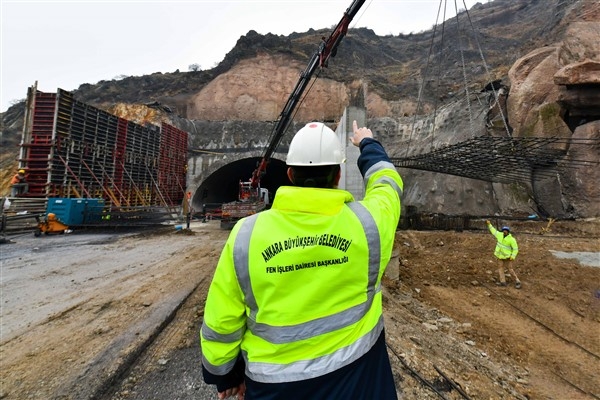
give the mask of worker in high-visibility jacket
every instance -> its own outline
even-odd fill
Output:
[[[342,145],[333,131],[320,122],[309,123],[292,138],[287,156],[288,176],[293,185],[278,188],[271,209],[240,220],[233,229],[220,257],[206,300],[201,336],[203,376],[206,383],[216,384],[219,398],[238,397],[247,399],[396,399],[397,395],[386,347],[382,309],[382,275],[390,259],[400,214],[400,198],[404,184],[381,144],[374,139],[370,128],[358,128],[354,120],[352,143],[360,149],[358,165],[366,186],[365,199],[356,202],[349,192],[336,188],[340,178],[340,164],[344,162]]]
[[[505,270],[510,271],[515,280],[515,287],[520,290],[521,286],[521,283],[513,267],[513,263],[518,253],[518,245],[508,226],[503,226],[500,232],[491,224],[489,220],[486,220],[486,224],[491,234],[496,238],[497,242],[495,249],[494,254],[498,261],[499,282],[496,283],[500,286],[506,286]]]

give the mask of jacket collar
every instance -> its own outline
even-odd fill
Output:
[[[354,201],[352,194],[347,191],[339,189],[324,189],[286,186],[281,186],[277,191],[272,205],[272,209],[284,210],[318,214],[331,215],[337,214],[345,203]]]

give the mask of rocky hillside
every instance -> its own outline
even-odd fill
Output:
[[[439,84],[444,90],[427,89],[429,100],[435,95],[443,96],[454,90],[456,85],[464,79],[458,52],[454,51],[459,45],[464,47],[465,61],[472,85],[481,85],[490,79],[482,64],[478,43],[484,53],[492,78],[502,78],[519,56],[545,44],[556,42],[570,21],[565,18],[569,3],[581,3],[581,1],[549,0],[496,0],[475,6],[468,12],[460,13],[459,28],[463,36],[460,43],[458,39],[456,20],[446,21],[444,37],[445,57],[431,60],[431,71],[426,72],[428,55],[434,31],[396,36],[378,36],[370,29],[351,29],[342,43],[336,56],[320,76],[347,84],[357,81],[368,81],[370,91],[388,101],[399,101],[418,98],[419,80],[425,77],[435,80],[437,74],[433,69],[444,71],[442,80]],[[268,34],[261,35],[252,30],[239,39],[236,45],[215,69],[203,71],[159,73],[143,76],[133,76],[118,80],[102,81],[95,84],[84,83],[74,92],[78,100],[103,108],[119,102],[142,104],[158,101],[183,117],[187,117],[188,102],[208,84],[244,61],[251,64],[257,58],[272,57],[295,62],[293,82],[297,79],[298,67],[303,68],[316,49],[322,37],[330,34],[330,29],[311,30],[286,36]],[[24,104],[16,104],[3,115],[6,133],[10,133],[15,126],[11,124]],[[281,97],[285,99],[291,89],[278,82],[282,87]],[[263,78],[273,83],[275,75],[268,75]],[[579,18],[582,13],[576,12],[568,18]],[[440,39],[442,26],[434,33]],[[273,63],[269,72],[273,72],[279,66]],[[210,115],[203,118],[211,119]]]
[[[543,121],[539,123],[540,108],[556,102],[557,108],[551,112],[554,129],[571,136],[583,118],[587,123],[600,117],[582,109],[591,110],[598,99],[588,93],[597,93],[598,55],[600,51],[594,38],[600,19],[600,10],[596,3],[585,0],[495,0],[477,5],[435,29],[416,34],[379,36],[369,29],[351,29],[299,110],[295,121],[320,120],[335,124],[347,105],[365,105],[371,126],[398,132],[406,130],[415,119],[426,119],[444,108],[454,123],[446,123],[442,134],[421,140],[423,144],[439,140],[446,144],[465,139],[459,132],[484,132],[505,126],[516,136],[539,134]],[[216,68],[204,71],[161,73],[82,85],[73,94],[79,100],[107,110],[127,109],[124,118],[137,119],[135,109],[121,104],[148,105],[159,110],[155,118],[163,118],[179,125],[205,121],[275,121],[300,74],[322,38],[330,33],[330,29],[311,30],[286,36],[248,32]],[[476,214],[545,212],[555,216],[581,216],[600,215],[600,210],[584,211],[598,196],[591,187],[576,197],[585,200],[576,208],[560,191],[572,193],[577,177],[568,178],[570,186],[551,193],[552,204],[541,204],[548,193],[542,188],[514,185],[510,187],[426,172],[402,171],[411,188],[407,194],[421,210],[454,214],[464,212],[464,203],[474,204],[472,212]],[[22,127],[23,104],[16,104],[3,114],[2,151],[15,154]],[[509,95],[503,103],[507,124],[495,123],[488,113],[488,94],[480,94],[486,85],[497,80]],[[477,115],[475,128],[465,123],[465,118],[456,118],[465,107],[467,97]],[[406,145],[402,135],[390,134],[388,145],[392,154],[400,154]],[[557,83],[550,78],[560,71],[563,75]],[[447,193],[458,193],[460,199],[451,201]],[[586,135],[599,135],[594,124]],[[535,68],[546,59],[544,71]],[[8,155],[3,167],[14,159]],[[478,193],[471,197],[460,193]],[[568,65],[578,67],[565,71]],[[585,104],[576,104],[581,97]],[[553,96],[541,96],[547,91]],[[572,87],[582,89],[573,93]],[[562,95],[568,91],[569,99]]]

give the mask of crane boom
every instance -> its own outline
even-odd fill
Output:
[[[302,73],[294,89],[288,99],[273,130],[267,147],[260,162],[254,171],[249,181],[239,181],[238,201],[230,202],[222,204],[221,223],[221,229],[231,229],[239,219],[261,211],[266,208],[268,203],[268,190],[260,187],[260,180],[265,173],[268,163],[279,144],[292,119],[292,115],[311,79],[317,68],[326,68],[330,57],[334,57],[337,52],[337,48],[343,38],[346,34],[350,23],[366,0],[354,0],[335,29],[328,38],[323,40],[318,49],[311,58],[306,68]]]
[[[295,87],[287,101],[272,132],[270,141],[256,170],[253,172],[250,183],[252,188],[257,188],[260,184],[260,180],[266,171],[267,164],[281,141],[291,121],[292,115],[305,90],[318,67],[322,68],[326,68],[330,57],[335,57],[337,52],[337,48],[346,34],[350,23],[366,0],[354,0],[334,30],[326,40],[323,36],[323,41],[316,52],[312,56],[306,68],[302,73]]]

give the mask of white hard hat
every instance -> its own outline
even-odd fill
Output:
[[[321,122],[311,122],[298,131],[291,141],[287,157],[286,164],[290,166],[313,166],[336,165],[344,163],[342,146],[335,132]]]

